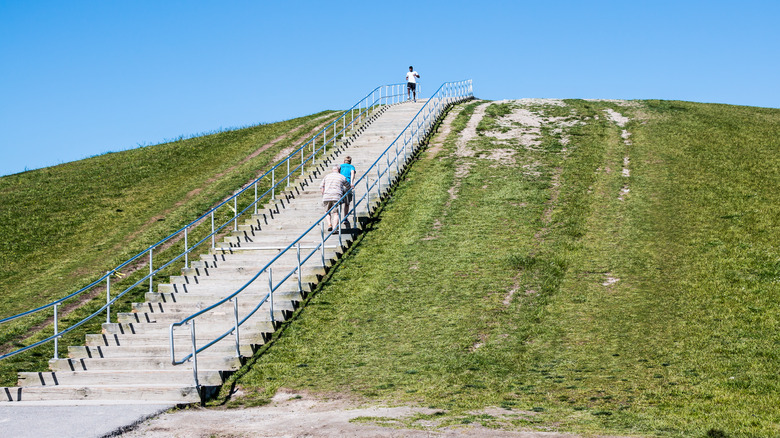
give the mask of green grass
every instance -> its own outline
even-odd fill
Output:
[[[313,129],[335,118],[336,113],[328,111],[296,119],[103,155],[75,162],[0,178],[0,291],[0,316],[5,317],[39,306],[85,286],[108,270],[189,222],[234,192],[237,188],[271,168],[273,157],[284,149],[302,144]],[[4,325],[0,333],[0,347],[6,352],[52,334],[51,326],[44,322],[53,315],[50,310]],[[44,370],[53,350],[48,346],[0,362],[0,385],[14,385],[16,371]],[[101,316],[82,330],[62,340],[60,346],[63,355],[68,345],[84,345],[83,332],[100,333]],[[102,291],[100,296],[62,320],[61,329],[94,311],[106,302]],[[130,294],[122,305],[111,308],[114,312],[128,309],[130,301],[143,301],[144,287],[139,287]],[[115,279],[111,289],[115,294],[122,285],[129,286],[146,272]],[[245,159],[256,149],[287,133],[286,138],[250,160]],[[159,262],[183,248],[181,243],[154,255]],[[24,342],[18,340],[39,323],[45,328]],[[174,266],[166,273],[171,274],[181,266]]]
[[[491,130],[509,131],[499,120],[510,107],[491,104],[472,144],[474,157],[456,157],[456,138],[479,103],[466,104],[440,154],[416,162],[367,233],[270,348],[264,351],[237,381],[250,395],[231,404],[260,403],[281,387],[321,392],[346,391],[371,403],[412,404],[442,410],[434,418],[440,426],[479,423],[489,427],[551,429],[581,433],[651,436],[779,436],[778,327],[780,280],[779,220],[780,187],[780,110],[649,100],[628,108],[614,103],[570,100],[565,108],[545,106],[530,107],[537,114],[582,122],[561,131],[542,129],[541,145],[530,148],[488,137]],[[604,116],[607,107],[630,117],[631,145],[624,144],[618,127]],[[499,165],[489,158],[499,149],[514,149],[514,164]],[[508,420],[473,412],[490,405],[505,409]],[[630,158],[631,177],[620,175],[625,156]]]

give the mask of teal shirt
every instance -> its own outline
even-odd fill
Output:
[[[351,185],[351,176],[353,171],[355,171],[355,167],[354,166],[350,164],[345,163],[340,165],[340,173],[344,176],[345,176],[347,180]]]

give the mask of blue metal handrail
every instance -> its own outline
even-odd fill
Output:
[[[258,204],[269,196],[273,200],[281,185],[289,186],[291,179],[299,174],[303,175],[307,166],[313,167],[317,159],[326,156],[329,144],[334,146],[353,128],[359,126],[375,111],[381,106],[398,103],[403,100],[403,84],[390,84],[377,87],[317,133],[309,140],[266,172],[205,213],[168,236],[151,245],[107,272],[89,285],[47,304],[0,320],[0,325],[50,308],[54,308],[54,334],[44,339],[0,356],[1,360],[53,341],[54,345],[54,359],[58,358],[58,339],[105,311],[107,323],[111,321],[110,307],[128,292],[148,280],[149,290],[153,290],[154,276],[177,261],[184,259],[184,267],[189,267],[189,254],[209,239],[215,244],[215,236],[232,223],[237,227],[239,217],[252,208],[256,214]],[[58,309],[64,302],[106,282],[106,304],[95,312],[61,332],[58,326]],[[111,298],[111,277],[119,275],[122,269],[148,254],[149,258],[148,265],[150,269],[148,274]],[[155,269],[153,256],[156,249],[169,242],[184,238],[184,250]],[[189,231],[206,221],[207,217],[211,219],[211,232],[205,237],[191,246],[188,241]],[[233,216],[218,226],[214,222],[215,215],[220,208],[227,206],[232,201]],[[238,197],[247,192],[254,187],[254,199],[242,210],[238,212]],[[259,184],[271,178],[269,189],[259,196],[257,190]],[[285,173],[277,182],[276,174],[285,164],[287,168]],[[300,163],[291,169],[290,162],[300,155]]]
[[[239,327],[251,317],[266,303],[270,303],[269,313],[271,322],[274,323],[273,304],[273,293],[286,281],[297,273],[299,292],[301,288],[301,266],[319,251],[322,255],[323,268],[325,244],[334,234],[338,234],[339,241],[341,245],[341,225],[345,219],[341,214],[339,201],[260,269],[249,281],[232,293],[213,304],[188,316],[177,322],[171,323],[169,330],[172,365],[178,365],[192,360],[195,384],[199,386],[197,372],[197,355],[231,334],[235,335],[236,355],[241,356],[239,348],[240,342]],[[380,198],[382,178],[386,178],[386,185],[392,185],[390,170],[395,166],[397,175],[401,172],[429,132],[435,122],[446,108],[452,104],[473,97],[472,80],[444,83],[423,106],[401,132],[353,184],[351,191],[365,181],[366,190],[362,197],[356,199],[346,217],[351,214],[355,224],[358,206],[365,202],[366,212],[370,212],[371,192],[376,188]],[[197,346],[195,334],[195,319],[229,302],[234,304],[235,325],[201,346]],[[239,321],[238,314],[238,296],[264,273],[269,273],[269,290],[249,312],[246,316]],[[297,266],[288,272],[274,286],[273,277],[273,266],[275,262],[293,248],[296,248]],[[189,324],[192,341],[192,351],[180,359],[176,359],[174,329]],[[320,230],[321,240],[306,257],[301,258],[301,240],[319,226]],[[325,233],[323,220],[330,215],[334,209],[338,212],[339,222],[335,230]],[[370,176],[375,169],[377,176],[373,184],[369,184]],[[383,158],[386,163],[384,170],[381,170]],[[391,154],[393,147],[395,153]],[[340,201],[344,200],[346,193]]]

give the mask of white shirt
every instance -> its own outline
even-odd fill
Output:
[[[406,75],[406,79],[408,83],[416,83],[416,78],[418,75],[419,74],[415,71],[411,71],[413,72],[408,72]]]

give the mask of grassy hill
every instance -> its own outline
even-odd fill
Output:
[[[85,286],[123,261],[185,225],[231,194],[239,187],[270,169],[273,159],[283,150],[297,147],[337,116],[336,112],[326,111],[321,113],[286,121],[103,155],[83,160],[0,178],[0,317],[6,317],[47,303]],[[53,311],[49,310],[2,326],[0,332],[0,351],[6,352],[28,343],[18,341],[32,329],[45,328],[32,340],[51,335],[50,320]],[[15,385],[15,370],[45,370],[47,359],[52,356],[52,347],[42,347],[29,353],[0,361],[0,385]],[[66,322],[74,322],[106,303],[103,291],[99,296],[62,319]],[[84,342],[81,332],[60,343],[61,349]],[[100,317],[85,329],[92,333],[100,333]],[[143,289],[126,300],[125,307],[133,300],[143,301]],[[122,283],[129,285],[140,273],[126,277]],[[73,299],[72,307],[83,304]]]
[[[344,394],[371,404],[412,404],[437,410],[400,421],[365,417],[365,422],[423,428],[479,423],[489,428],[546,430],[639,436],[780,436],[779,346],[780,282],[779,216],[780,194],[780,110],[670,101],[621,102],[568,100],[561,102],[526,101],[476,102],[456,106],[359,242],[268,348],[259,352],[234,380],[245,396],[228,401],[228,405],[264,404],[279,388]],[[2,261],[0,315],[10,314],[67,292],[175,229],[263,170],[283,147],[333,116],[325,113],[286,122],[103,156],[0,179]],[[51,351],[45,349],[0,367],[4,380],[12,379],[15,367],[43,366]],[[0,333],[5,348],[30,327],[20,325]],[[246,163],[242,159],[285,133],[289,136]]]
[[[539,102],[469,103],[456,108],[430,147],[412,168],[367,234],[274,344],[235,380],[244,396],[229,403],[240,405],[264,403],[279,387],[325,394],[345,392],[366,403],[411,404],[438,410],[403,420],[364,418],[365,422],[423,428],[479,423],[488,428],[516,428],[640,436],[780,436],[779,334],[780,294],[780,221],[776,206],[780,205],[780,110],[666,101],[602,102],[567,100],[563,106]]]

